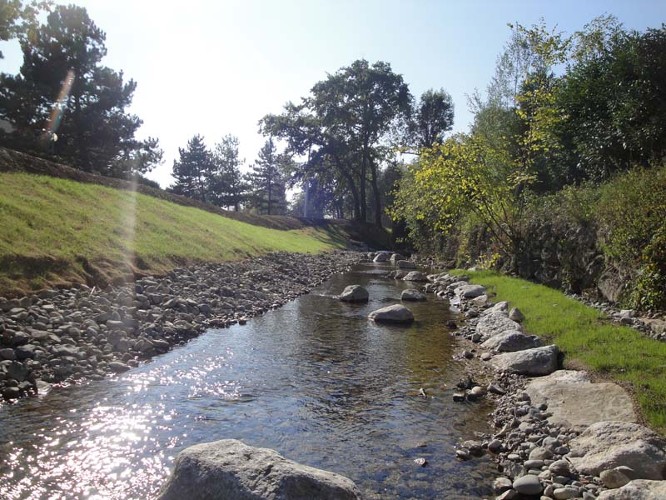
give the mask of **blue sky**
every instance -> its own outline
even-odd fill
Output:
[[[626,28],[642,30],[666,23],[666,0],[577,0],[514,0],[510,1],[456,0],[191,0],[179,2],[143,0],[74,0],[57,3],[74,3],[86,7],[91,18],[106,32],[108,55],[103,63],[139,82],[131,110],[145,120],[140,135],[158,137],[165,152],[166,163],[148,175],[165,187],[171,182],[169,174],[178,151],[194,134],[201,133],[211,146],[228,132],[239,137],[242,156],[252,163],[264,140],[257,132],[257,121],[267,113],[279,113],[287,100],[298,101],[320,79],[359,58],[388,61],[396,73],[402,74],[415,97],[430,88],[445,88],[452,96],[456,110],[454,131],[465,131],[473,118],[467,108],[467,96],[477,89],[483,90],[493,74],[496,58],[509,36],[508,22],[531,25],[543,17],[547,23],[569,33],[580,29],[593,18],[606,13],[616,15]],[[19,50],[2,43],[6,58],[0,62],[2,71],[16,72],[21,63]]]

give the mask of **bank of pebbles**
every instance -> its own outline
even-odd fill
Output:
[[[44,291],[36,295],[13,299],[0,298],[0,392],[5,400],[11,400],[40,391],[52,384],[67,383],[80,379],[100,379],[110,373],[120,373],[197,336],[208,328],[226,327],[276,308],[305,293],[335,273],[342,272],[361,259],[361,254],[349,251],[314,255],[275,253],[237,263],[204,264],[184,269],[176,269],[162,277],[144,277],[131,284],[100,289],[83,285],[73,288]]]
[[[457,457],[462,460],[471,460],[489,453],[497,465],[500,472],[493,485],[497,500],[532,498],[561,500],[572,498],[594,499],[604,488],[600,478],[579,474],[564,456],[569,452],[568,443],[580,433],[565,426],[552,425],[546,420],[550,415],[546,404],[532,405],[528,394],[524,390],[528,377],[506,373],[499,373],[479,359],[475,346],[480,337],[475,328],[480,312],[491,305],[482,298],[474,300],[462,300],[456,304],[465,318],[464,325],[458,328],[452,325],[453,333],[469,345],[459,357],[469,359],[471,364],[470,375],[458,383],[459,392],[453,395],[456,401],[475,401],[480,397],[493,398],[496,410],[490,414],[491,424],[496,431],[491,434],[478,435],[478,439],[462,442],[457,450]],[[453,299],[453,287],[460,286],[461,278],[444,275],[428,277],[435,282],[426,285],[426,291]],[[475,378],[486,380],[490,383],[475,382]]]

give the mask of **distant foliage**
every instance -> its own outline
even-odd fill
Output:
[[[278,154],[277,149],[272,139],[268,139],[260,151],[257,160],[252,166],[247,178],[251,194],[250,199],[250,204],[259,214],[272,215],[283,215],[287,212],[286,191],[286,185],[283,172],[289,161],[285,155]]]

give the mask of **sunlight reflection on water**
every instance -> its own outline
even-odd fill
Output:
[[[486,406],[451,404],[452,387],[464,368],[452,360],[452,344],[444,326],[448,317],[446,304],[435,301],[411,306],[418,320],[411,329],[383,327],[366,320],[367,312],[395,299],[406,285],[383,279],[373,267],[372,274],[360,272],[337,277],[316,292],[240,326],[210,332],[119,377],[56,390],[47,395],[0,408],[0,454],[6,457],[0,464],[0,490],[2,498],[152,498],[166,478],[177,452],[194,443],[236,437],[251,445],[272,447],[291,459],[347,475],[361,487],[367,497],[439,497],[487,495],[494,468],[485,458],[464,464],[455,460],[455,446],[460,439],[474,438],[474,431],[485,431]],[[360,306],[340,303],[331,297],[351,282],[363,284],[371,291],[371,303]],[[413,458],[427,457],[428,467],[415,467]],[[431,399],[417,395],[422,386]]]

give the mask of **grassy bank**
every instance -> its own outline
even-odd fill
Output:
[[[596,310],[568,297],[556,290],[515,278],[506,277],[490,271],[468,272],[474,283],[482,284],[496,294],[495,300],[505,300],[522,310],[526,317],[524,325],[527,332],[538,335],[556,344],[565,354],[565,367],[587,369],[600,376],[629,386],[647,422],[661,433],[666,435],[666,343],[647,338],[631,328],[610,324],[603,314]]]
[[[111,281],[132,272],[159,274],[178,266],[201,261],[214,262],[231,261],[275,251],[312,253],[344,246],[344,236],[330,228],[307,227],[297,230],[278,230],[249,224],[191,207],[183,206],[134,192],[50,177],[23,173],[0,173],[0,295],[12,295],[61,283]]]

